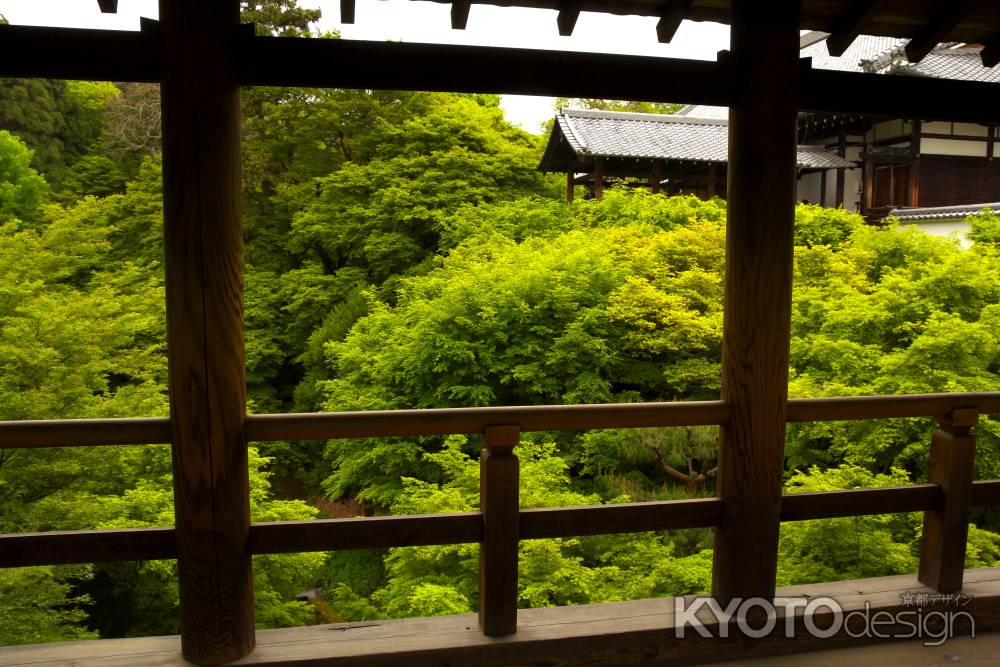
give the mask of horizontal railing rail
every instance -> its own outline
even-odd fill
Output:
[[[430,515],[383,516],[342,519],[253,523],[250,530],[249,551],[253,554],[269,554],[473,543],[481,541],[483,529],[482,516],[477,512]],[[717,497],[667,501],[530,509],[519,511],[519,539],[539,539],[711,527],[718,526],[723,504]],[[71,531],[0,535],[0,567],[171,559],[176,558],[176,545],[173,527]],[[908,486],[783,495],[780,516],[783,522],[935,510],[941,503],[941,488],[934,483]],[[1000,507],[1000,480],[976,481],[972,483],[972,507]]]
[[[588,430],[608,428],[641,428],[725,424],[729,418],[729,406],[723,401],[680,401],[647,403],[517,406],[248,415],[244,424],[247,441],[306,440],[373,437],[402,437],[481,433],[490,425],[516,423],[524,431]],[[911,395],[804,398],[789,399],[787,421],[792,422],[830,421],[928,417],[940,419],[955,409],[975,409],[981,414],[1000,413],[1000,392],[957,393]],[[169,443],[171,439],[169,419],[164,418],[140,419],[30,420],[0,422],[0,449]]]

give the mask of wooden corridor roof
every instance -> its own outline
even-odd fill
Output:
[[[993,0],[801,0],[800,28],[831,33],[828,43],[831,55],[840,56],[860,34],[907,38],[906,51],[910,62],[917,63],[939,43],[948,41],[981,44],[986,47],[981,54],[982,62],[990,68],[1000,62],[1000,6]],[[581,11],[601,13],[658,17],[657,38],[662,42],[670,42],[682,20],[731,23],[731,0],[431,0],[452,5],[452,27],[464,30],[472,4],[549,9],[558,11],[557,23],[560,34],[570,35]],[[354,0],[341,0],[341,23],[355,23]],[[117,12],[118,0],[97,0],[102,13]],[[760,11],[768,11],[763,4]]]

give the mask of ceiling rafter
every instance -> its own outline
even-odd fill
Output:
[[[471,6],[471,0],[452,0],[451,9],[451,28],[458,29],[464,30],[466,28]]]
[[[557,21],[558,31],[561,36],[571,36],[582,8],[583,3],[582,0],[560,0]]]
[[[672,39],[685,15],[692,4],[694,0],[668,0],[665,4],[656,27],[657,36],[659,43],[669,43]]]
[[[110,13],[112,14],[117,13],[118,0],[98,0],[99,7],[102,13]]]
[[[917,63],[933,50],[938,43],[943,42],[978,0],[944,0],[925,25],[921,27],[907,44],[905,50],[907,60],[912,63]]]
[[[353,24],[355,21],[355,0],[340,0],[340,15],[342,24]]]
[[[831,56],[840,57],[861,33],[865,26],[872,20],[888,0],[855,0],[848,7],[842,16],[834,23],[834,27],[826,42],[828,51]]]

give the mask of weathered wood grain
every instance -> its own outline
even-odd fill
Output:
[[[161,92],[163,135],[163,175],[167,334],[182,644],[185,657],[200,664],[218,664],[240,658],[255,646],[249,527],[248,454],[242,426],[246,409],[243,332],[241,183],[240,150],[241,113],[239,88],[232,70],[230,39],[239,25],[239,1],[160,0],[160,30],[163,65]]]
[[[776,0],[765,13],[752,0],[732,0],[731,63],[741,84],[734,105],[730,108],[727,224],[722,371],[722,399],[730,404],[730,419],[720,430],[717,492],[723,503],[722,521],[715,533],[712,592],[724,606],[735,597],[773,598],[775,589],[787,405],[796,170],[796,122],[798,106],[799,42],[798,0]]]
[[[808,637],[804,631],[800,608],[794,622],[795,639],[772,636],[751,642],[735,636],[727,640],[702,639],[690,627],[684,638],[677,638],[673,598],[568,607],[520,610],[518,634],[502,638],[483,637],[472,614],[454,616],[377,621],[259,631],[257,651],[233,664],[281,667],[390,667],[445,664],[455,667],[489,667],[503,665],[547,667],[606,667],[626,665],[686,665],[797,653],[795,665],[811,661],[807,651],[876,643],[881,654],[893,646],[914,656],[913,646],[929,658],[938,651],[942,661],[918,664],[962,664],[968,654],[949,641],[937,649],[926,647],[917,640],[895,644],[869,637],[850,638],[840,634],[825,640]],[[184,665],[176,636],[24,646],[0,647],[0,667],[115,667]],[[867,600],[871,613],[913,610],[903,604],[903,594],[932,593],[911,575],[797,586],[777,590],[783,597],[834,597],[844,605],[845,612],[863,611]],[[992,642],[993,651],[981,654],[977,665],[993,664],[991,656],[1000,653],[1000,636],[988,634],[1000,628],[1000,569],[968,570],[966,592],[972,598],[966,607],[976,620],[976,642]],[[826,627],[830,619],[818,615],[813,619],[819,627]],[[785,629],[782,616],[775,634]],[[904,664],[888,659],[883,665]],[[959,626],[959,634],[969,630]]]
[[[0,534],[0,567],[17,567],[85,563],[171,559],[176,558],[176,537],[173,527],[105,530],[59,531],[40,533],[12,534]]]
[[[961,590],[965,561],[974,470],[976,439],[969,433],[976,420],[976,411],[957,411],[933,434],[930,454],[928,481],[940,485],[943,500],[942,505],[925,513],[924,518],[918,578],[921,583],[943,593],[951,593]]]
[[[480,545],[479,610],[479,625],[485,636],[500,636],[515,633],[517,626],[519,512],[519,462],[513,451],[519,440],[519,427],[512,425],[500,425],[486,428],[482,434],[486,447],[481,454],[480,477],[480,508],[483,524],[483,537]]]

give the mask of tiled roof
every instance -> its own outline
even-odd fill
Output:
[[[987,82],[1000,82],[1000,67],[984,68],[980,55],[981,48],[955,43],[942,43],[917,64],[911,64],[907,61],[903,49],[908,40],[867,35],[858,36],[841,57],[833,57],[829,55],[826,44],[827,33],[811,32],[799,39],[802,46],[800,53],[801,57],[812,57],[812,68],[845,71],[866,71],[891,74],[916,74],[930,77]]]
[[[923,220],[962,218],[975,214],[985,209],[989,209],[996,213],[1000,213],[1000,202],[991,203],[973,204],[937,207],[927,207],[903,209],[893,209],[889,214],[904,222],[913,222]]]
[[[728,121],[716,118],[700,118],[687,115],[668,115],[569,109],[562,109],[557,116],[559,126],[572,149],[579,155],[626,158],[680,160],[711,162],[726,162],[728,153]],[[819,147],[799,146],[798,166],[808,168],[853,168],[854,164]]]

